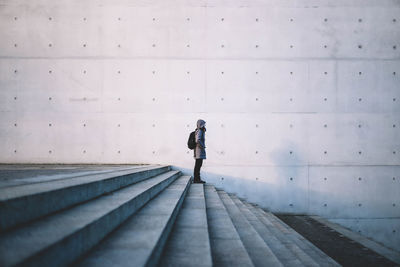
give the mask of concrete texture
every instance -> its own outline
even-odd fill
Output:
[[[204,192],[204,188],[202,184],[192,184],[185,199],[167,243],[165,249],[158,265],[159,267],[168,266],[174,267],[183,266],[193,266],[212,267],[212,260],[208,228]]]
[[[19,264],[30,266],[64,266],[70,263],[94,246],[109,233],[117,227],[127,218],[153,198],[176,179],[180,174],[176,171],[170,171],[149,179],[145,180],[121,189],[112,193],[49,216],[39,219],[19,228],[5,232],[0,238],[0,265],[5,266],[13,266]]]
[[[98,173],[79,173],[71,174],[40,177],[36,177],[29,179],[16,179],[22,184],[15,186],[4,186],[0,187],[0,211],[3,216],[0,217],[0,231],[6,230],[17,225],[74,205],[111,192],[134,183],[142,181],[150,177],[155,176],[169,170],[170,166],[150,166],[142,168],[126,168],[122,170],[118,170]],[[31,171],[33,176],[36,171]]]
[[[84,1],[0,0],[0,138],[1,144],[0,163],[145,163],[172,164],[184,170],[193,164],[191,154],[184,144],[199,117],[207,121],[207,160],[204,165],[203,178],[216,185],[273,211],[294,213],[317,214],[355,228],[362,227],[362,233],[393,248],[399,248],[400,188],[399,166],[400,158],[399,84],[400,70],[400,5],[398,0],[346,0],[334,1],[312,0],[286,1],[275,0],[127,1],[88,0]],[[362,225],[356,226],[358,219],[363,219]]]
[[[336,262],[314,245],[294,230],[287,225],[282,221],[270,212],[266,212],[259,208],[255,207],[254,211],[261,215],[267,217],[277,231],[284,233],[288,240],[289,244],[294,244],[294,246],[299,253],[304,253],[314,261],[317,265],[324,266],[338,266],[338,263]]]
[[[216,190],[213,185],[205,185],[205,193],[206,203],[207,219],[209,228],[210,242],[212,253],[213,266],[254,266],[231,220],[229,215]]]
[[[281,241],[277,239],[269,229],[258,219],[256,215],[252,213],[249,209],[240,199],[233,195],[230,195],[231,198],[237,206],[242,214],[245,216],[248,221],[253,227],[268,246],[274,254],[282,264],[284,266],[307,266],[300,261],[295,254],[292,253]]]
[[[376,242],[361,235],[356,232],[350,230],[338,224],[327,221],[329,220],[324,219],[319,216],[310,216],[311,218],[332,229],[351,240],[362,245],[363,246],[373,251],[398,264],[400,264],[400,253],[394,251]]]
[[[6,266],[126,266],[325,266],[338,266],[336,262],[272,214],[215,188],[209,184],[191,184],[191,176],[181,176],[179,171],[170,171],[168,166],[124,167],[98,170],[93,166],[89,167],[83,172],[77,172],[74,166],[63,166],[62,173],[55,167],[46,166],[49,176],[35,176],[35,170],[31,170],[33,175],[27,175],[28,166],[19,166],[22,171],[16,179],[24,179],[20,185],[2,186],[0,190],[23,188],[27,186],[42,186],[45,190],[63,181],[68,186],[81,178],[81,184],[90,187],[92,182],[114,179],[103,177],[112,174],[123,180],[121,173],[129,172],[134,175],[160,169],[162,173],[128,185],[122,181],[116,190],[109,189],[115,187],[115,183],[105,183],[104,187],[108,192],[88,201],[82,201],[69,208],[65,208],[2,232],[0,236],[0,266]],[[66,191],[70,197],[74,197],[73,185]],[[39,206],[49,200],[42,196]],[[75,170],[69,174],[67,168]],[[326,235],[319,237],[327,239]],[[5,206],[11,205],[6,202]]]
[[[80,266],[155,266],[157,263],[180,209],[190,185],[190,176],[182,176],[174,182],[146,205],[132,217],[128,219],[125,223],[97,246],[76,265]]]
[[[275,255],[253,227],[247,220],[235,204],[227,193],[223,191],[218,191],[218,195],[220,196],[222,202],[226,208],[229,215],[242,241],[244,246],[248,253],[255,267],[256,266],[283,266],[283,264],[277,259]]]
[[[35,164],[31,165],[25,164],[16,164],[12,165],[4,164],[0,164],[0,188],[16,186],[35,183],[41,183],[75,177],[79,177],[94,174],[108,173],[117,171],[137,169],[145,167],[150,167],[150,165],[61,165]]]
[[[268,217],[259,210],[247,203],[247,206],[257,217],[277,239],[289,249],[301,263],[307,266],[319,266],[318,259],[313,259],[307,252],[307,251],[302,248],[302,245],[295,241],[295,237],[292,236],[289,231],[279,225],[275,223]]]
[[[357,242],[346,237],[327,225],[311,218],[310,216],[302,215],[287,215],[279,214],[278,217],[293,229],[328,255],[342,266],[399,266],[396,263]]]

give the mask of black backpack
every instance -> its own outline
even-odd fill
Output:
[[[195,131],[194,131],[190,133],[187,143],[189,149],[193,150],[196,146],[195,137]]]

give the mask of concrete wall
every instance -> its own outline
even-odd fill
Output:
[[[281,212],[317,214],[352,228],[393,248],[400,248],[400,0],[349,0],[324,1],[320,0],[208,1],[95,1],[0,0],[0,163],[159,163],[171,164],[189,173],[193,165],[192,152],[186,149],[186,140],[198,117],[207,120],[207,159],[204,163],[203,179],[271,210]]]

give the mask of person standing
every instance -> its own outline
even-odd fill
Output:
[[[197,127],[195,133],[195,138],[196,146],[194,150],[195,165],[194,170],[194,183],[205,183],[205,181],[201,180],[200,175],[200,170],[202,166],[204,158],[205,159],[206,159],[205,142],[205,134],[206,130],[205,126],[206,122],[203,120],[199,119],[197,122]]]

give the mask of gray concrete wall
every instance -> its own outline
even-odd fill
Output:
[[[207,159],[204,164],[203,179],[273,211],[322,215],[393,247],[400,246],[400,0],[289,1],[276,0],[254,1],[100,1],[0,0],[0,163],[170,163],[190,174],[193,163],[192,152],[186,149],[186,140],[198,117],[207,120]]]

